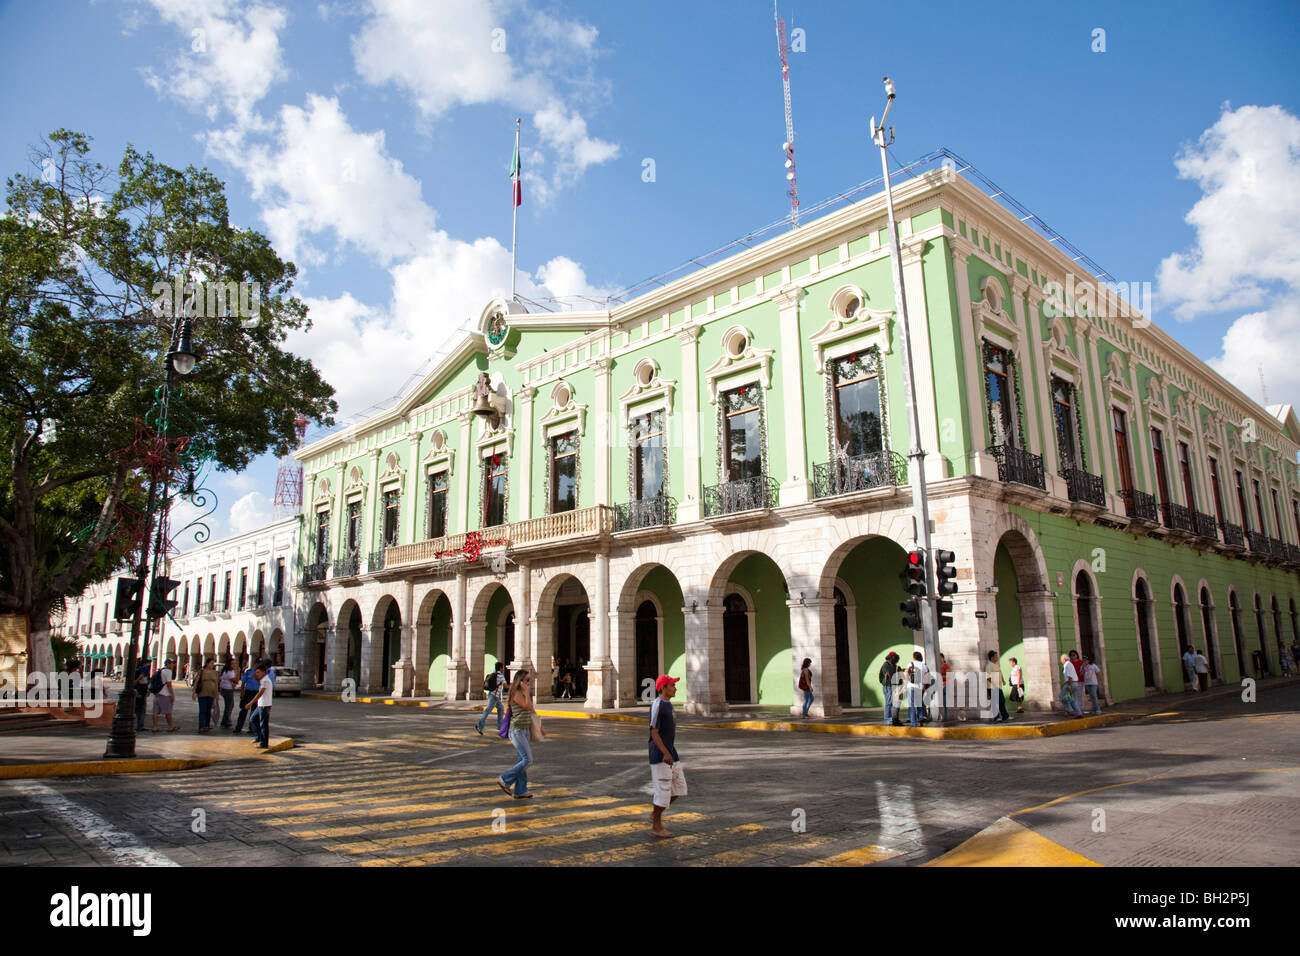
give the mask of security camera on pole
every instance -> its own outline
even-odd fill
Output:
[[[901,249],[894,209],[886,148],[894,141],[892,126],[886,139],[885,124],[896,93],[893,82],[886,75],[883,79],[888,102],[878,127],[873,115],[871,122],[872,138],[880,151],[887,209],[889,238],[893,263],[893,279],[895,298],[901,331],[901,359],[905,397],[911,440],[909,455],[909,480],[912,496],[914,535],[920,554],[926,587],[923,594],[917,595],[926,661],[933,667],[938,667],[939,644],[934,603],[936,594],[933,584],[933,564],[927,490],[924,469],[925,452],[920,443],[921,430],[914,382],[910,332],[901,259]]]

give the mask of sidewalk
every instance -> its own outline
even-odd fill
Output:
[[[1173,709],[1186,703],[1235,696],[1242,692],[1239,684],[1217,685],[1206,691],[1156,695],[1107,707],[1099,715],[1076,718],[1057,711],[1028,711],[1009,722],[995,724],[976,718],[929,724],[921,727],[884,725],[882,708],[850,708],[835,718],[816,720],[789,716],[787,708],[753,708],[700,717],[679,712],[677,722],[699,728],[791,732],[829,733],[860,736],[958,740],[1018,739],[1056,736],[1161,713],[1177,713]],[[642,723],[648,719],[648,703],[626,708],[586,709],[582,701],[553,701],[539,703],[537,711],[540,716],[565,719],[595,719]],[[448,700],[438,697],[414,698],[371,695],[355,697],[355,702],[477,713],[485,707],[481,700]],[[341,700],[341,694],[305,690],[302,696],[328,700]],[[1295,678],[1267,678],[1259,682],[1260,690]]]

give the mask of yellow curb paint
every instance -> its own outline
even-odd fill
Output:
[[[26,779],[50,777],[85,776],[193,770],[228,760],[255,759],[266,755],[291,749],[293,740],[287,738],[274,744],[266,751],[242,751],[218,756],[154,758],[131,758],[91,761],[74,761],[0,765],[0,779]]]
[[[1019,725],[972,725],[946,728],[928,727],[893,726],[877,724],[838,724],[756,720],[704,723],[695,726],[707,729],[734,729],[760,731],[824,733],[858,736],[957,740],[1019,739],[1055,736],[1143,716],[1124,714],[1105,714],[1092,717],[1079,718],[1047,724]]]
[[[302,839],[330,839],[361,835],[365,833],[439,826],[455,823],[483,821],[484,815],[481,810],[473,813],[448,814],[432,817],[412,818],[303,831],[291,831],[290,835]],[[616,803],[616,798],[603,797],[576,800],[548,802],[545,809],[566,809]],[[523,801],[514,802],[506,810],[508,819],[536,814],[538,808],[522,805]],[[438,805],[413,805],[401,811],[413,813],[443,808]]]
[[[575,843],[644,831],[648,837],[649,823],[649,813],[638,807],[646,816],[646,822],[633,822],[573,831],[568,833],[509,840],[509,831],[504,835],[495,835],[503,841],[469,848],[458,848],[413,856],[378,860],[362,861],[361,866],[401,865],[406,866],[431,865],[464,858],[468,852],[478,856],[494,856],[553,846],[566,846]],[[704,819],[701,814],[686,813],[677,815],[674,819],[680,822],[693,822]]]
[[[1300,766],[1253,769],[1234,771],[1223,771],[1184,775],[1146,777],[1088,789],[1062,796],[1038,805],[1013,812],[1009,816],[1013,817],[1043,809],[1081,796],[1144,783],[1251,774],[1300,771]]]
[[[802,867],[835,867],[864,866],[899,856],[901,851],[872,845],[867,847],[845,852],[819,860],[811,861],[798,865]]]
[[[491,818],[476,826],[459,828],[440,833],[413,834],[408,836],[330,845],[326,844],[325,849],[335,852],[353,854],[391,849],[404,849],[459,840],[469,837],[482,838],[491,838],[499,836],[491,830]],[[637,806],[610,807],[525,820],[507,824],[506,835],[521,830],[540,830],[589,822],[611,816],[625,816],[639,814],[650,817],[642,804]],[[585,834],[590,830],[577,831]]]
[[[1048,839],[1004,816],[997,822],[938,858],[922,865],[928,867],[1096,867],[1101,865]]]
[[[705,834],[697,833],[676,835],[671,839],[656,838],[650,835],[648,825],[639,835],[644,837],[643,842],[630,846],[603,850],[577,856],[566,856],[549,862],[553,865],[572,866],[576,867],[606,865],[633,860],[651,853],[658,847],[679,847],[705,844],[724,837],[761,831],[766,828],[757,824],[746,824]],[[664,824],[671,825],[676,816],[671,816]],[[652,864],[654,860],[646,860],[647,865]]]

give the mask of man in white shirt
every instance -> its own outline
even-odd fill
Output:
[[[1210,676],[1209,672],[1208,659],[1197,649],[1194,656],[1193,665],[1199,690],[1203,691],[1208,690]]]
[[[173,683],[175,662],[174,658],[167,658],[164,667],[157,673],[158,682],[155,686],[154,694],[153,731],[158,732],[158,718],[160,714],[166,717],[167,727],[167,732],[174,732],[178,729],[173,722],[173,710],[175,697]]]
[[[1185,681],[1189,684],[1192,691],[1198,691],[1199,689],[1196,675],[1195,660],[1195,655],[1191,645],[1187,645],[1182,656],[1182,661],[1184,665],[1185,677]]]
[[[915,727],[921,725],[923,692],[928,682],[929,670],[920,651],[914,651],[913,660],[907,669],[907,689],[909,708],[909,725]]]
[[[1067,711],[1075,716],[1082,717],[1083,715],[1079,697],[1081,692],[1079,676],[1069,655],[1061,655],[1062,673],[1062,690],[1060,699]]]
[[[253,731],[256,737],[258,749],[267,749],[269,745],[269,726],[270,714],[273,698],[273,683],[265,666],[260,665],[255,669],[254,676],[258,679],[259,689],[252,699],[244,705],[244,709],[255,708],[252,717]]]

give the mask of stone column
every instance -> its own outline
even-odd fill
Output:
[[[447,699],[462,700],[467,699],[469,684],[469,674],[466,656],[466,644],[467,624],[466,619],[467,585],[466,572],[457,571],[453,604],[452,637],[452,652],[449,660],[445,695]]]
[[[622,708],[635,706],[639,699],[639,688],[636,681],[635,612],[616,609],[609,611],[609,621],[614,680],[616,689],[614,706]]]
[[[384,625],[382,620],[373,621],[368,628],[363,628],[362,635],[361,676],[361,693],[374,694],[382,691],[383,669],[385,665],[383,654]]]
[[[468,677],[467,698],[473,700],[485,699],[485,693],[482,687],[483,676],[485,672],[485,653],[487,620],[486,613],[482,619],[477,618],[470,614],[466,621],[465,634],[467,643],[465,656]]]
[[[413,633],[410,658],[413,670],[413,697],[428,697],[431,693],[429,685],[429,671],[431,664],[430,650],[431,636],[431,622],[427,619],[422,622],[412,616]]]
[[[552,615],[535,613],[529,624],[535,658],[537,678],[534,682],[534,693],[536,702],[546,702],[554,700],[554,687],[552,679],[551,663],[554,652],[554,619]]]
[[[393,682],[393,697],[414,697],[414,680],[415,676],[414,653],[415,631],[412,612],[413,588],[412,583],[408,580],[400,583],[401,594],[400,598],[401,624],[400,639],[401,643],[399,658],[394,667]]]
[[[925,242],[917,240],[903,247],[901,257],[905,293],[911,320],[910,324],[913,361],[913,377],[921,432],[920,445],[926,452],[924,463],[924,474],[927,481],[937,481],[947,477],[949,471],[946,461],[940,452],[933,359],[931,349],[922,260]]]
[[[682,484],[678,492],[678,521],[683,524],[699,520],[701,516],[700,427],[698,348],[699,327],[692,325],[679,330],[677,336],[681,345],[682,373],[681,402],[681,427],[673,429],[670,442],[670,454],[680,451]],[[680,447],[676,439],[680,433]]]
[[[347,670],[347,650],[349,638],[349,627],[345,624],[341,623],[327,630],[326,659],[326,669],[324,690],[328,692],[341,692],[343,688],[343,680],[348,677]]]
[[[1017,596],[1020,601],[1022,623],[1024,634],[1024,659],[1021,663],[1028,695],[1025,706],[1030,710],[1051,710],[1060,688],[1060,675],[1058,661],[1061,651],[1057,646],[1055,638],[1054,605],[1052,593],[1040,591],[1020,591]],[[1052,695],[1047,700],[1044,691],[1049,689]]]
[[[794,283],[782,287],[773,299],[779,310],[781,383],[786,460],[784,472],[780,476],[780,504],[787,505],[804,503],[810,498],[804,405],[803,373],[800,322],[801,303],[807,292]]]
[[[456,513],[458,517],[457,527],[447,529],[449,534],[462,533],[470,530],[470,516],[476,512],[471,508],[470,494],[471,473],[482,465],[475,454],[472,436],[473,412],[467,411],[461,414],[461,460],[457,475],[457,500]]]
[[[789,610],[792,651],[792,685],[796,688],[794,701],[790,711],[793,716],[802,714],[803,694],[797,689],[803,659],[811,657],[814,679],[814,700],[808,715],[815,717],[827,717],[842,714],[842,704],[838,697],[838,672],[836,654],[834,619],[834,600],[820,598],[815,590],[797,591],[792,585],[791,600],[786,602]]]
[[[520,562],[516,574],[516,598],[518,603],[515,609],[515,660],[507,664],[512,672],[524,668],[535,674],[537,668],[532,643],[533,632],[532,623],[531,566],[526,562]],[[539,682],[534,680],[535,693]]]
[[[588,680],[585,708],[592,711],[614,706],[615,692],[610,656],[609,611],[609,555],[599,551],[595,555],[596,579],[596,589],[590,610],[592,655],[586,667]]]
[[[595,464],[594,475],[595,487],[594,504],[607,505],[611,504],[610,473],[610,370],[611,362],[607,356],[601,356],[590,361],[595,378]]]
[[[517,473],[520,476],[514,487],[514,496],[518,504],[517,517],[521,521],[531,518],[531,493],[532,489],[531,468],[533,445],[533,412],[536,387],[525,385],[516,391],[515,395],[519,403],[519,416],[516,425],[516,433],[518,444],[519,469]],[[523,621],[526,630],[526,618],[517,614],[517,622]],[[515,639],[518,648],[518,632]]]
[[[721,606],[710,608],[697,591],[684,592],[685,645],[687,662],[685,679],[688,693],[684,709],[686,713],[700,715],[719,713],[725,710],[724,646],[723,637],[723,610]]]

